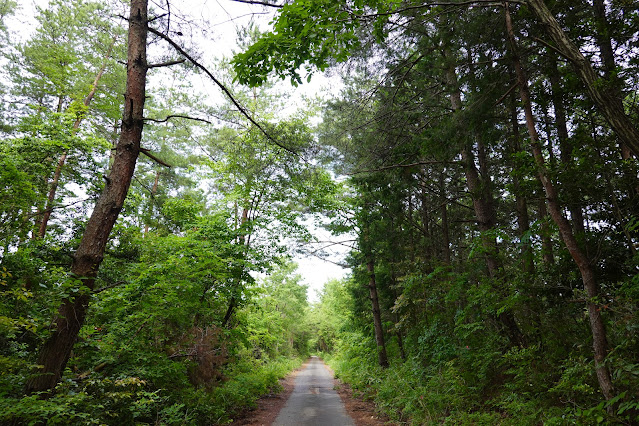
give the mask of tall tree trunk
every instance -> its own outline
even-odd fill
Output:
[[[410,223],[416,223],[417,221],[414,216],[415,216],[415,209],[413,201],[413,194],[409,190],[408,195],[408,207],[407,216]],[[417,247],[415,241],[415,236],[412,231],[409,235],[409,240],[408,244],[410,255],[410,259],[412,262],[416,262],[417,252]],[[430,250],[431,248],[430,243],[426,245],[421,245],[425,248],[424,253],[426,257],[430,257]],[[423,221],[422,225],[424,228],[424,232],[428,232],[429,221]],[[424,208],[423,210],[425,198],[422,196],[420,201],[422,205],[422,216],[423,218]],[[393,218],[390,219],[393,221]]]
[[[596,28],[596,37],[600,52],[604,74],[609,86],[609,90],[613,93],[613,102],[619,103],[616,108],[621,110],[625,110],[623,104],[623,95],[621,83],[615,73],[616,67],[616,63],[610,34],[608,21],[606,15],[605,5],[603,0],[593,0],[593,6]],[[630,150],[626,144],[621,141],[620,146],[622,158],[626,159],[630,158],[631,154]]]
[[[422,224],[421,229],[424,241],[423,248],[423,254],[425,258],[430,258],[433,253],[433,240],[431,237],[431,232],[429,208],[430,207],[428,197],[427,191],[424,184],[421,181],[419,186],[420,208],[420,212]]]
[[[63,301],[53,322],[53,332],[41,349],[37,362],[42,367],[26,384],[27,393],[52,390],[62,375],[79,332],[85,320],[96,276],[112,229],[123,206],[131,181],[140,149],[140,144],[144,122],[143,117],[147,68],[146,51],[147,29],[147,0],[132,0],[129,21],[127,83],[121,132],[111,172],[106,179],[106,186],[95,206],[72,262],[70,275],[82,283],[77,296]]]
[[[472,144],[466,142],[461,152],[462,161],[464,165],[466,180],[466,185],[471,197],[479,229],[482,233],[482,243],[484,247],[487,267],[490,276],[494,277],[500,266],[497,255],[497,247],[494,237],[486,236],[486,232],[494,229],[496,225],[496,216],[490,188],[485,180],[487,176],[480,176],[479,172],[475,164],[475,159]],[[450,86],[452,90],[449,96],[451,105],[453,111],[457,112],[461,111],[462,107],[461,95],[458,84],[456,73],[453,67],[448,67],[446,73],[447,82]],[[479,166],[486,171],[487,169],[485,154],[481,155],[483,150],[481,142],[479,144],[480,159],[483,164]]]
[[[551,236],[551,230],[548,223],[549,217],[547,209],[547,200],[540,194],[537,206],[538,206],[538,220],[540,220],[541,226],[542,257],[543,262],[548,265],[554,264],[554,257],[553,246]],[[543,187],[538,189],[543,193]]]
[[[237,306],[237,299],[233,294],[229,301],[229,305],[222,321],[222,328],[226,327],[229,323]],[[250,243],[250,236],[245,233],[239,233],[238,236],[238,243],[243,246],[245,250],[248,250]],[[242,211],[242,215],[239,224],[240,228],[245,225],[248,221],[250,212],[248,207],[244,207]],[[236,231],[238,228],[238,224],[237,220],[238,208],[237,201],[235,204],[235,213],[236,217],[235,221]],[[238,277],[237,279],[237,285],[240,285]],[[248,200],[244,202],[248,204]]]
[[[368,287],[372,308],[375,336],[377,346],[378,358],[378,362],[380,366],[385,368],[389,366],[385,345],[384,334],[381,318],[381,312],[379,304],[374,266],[374,260],[372,254],[367,255],[366,265],[369,276],[369,282]]]
[[[617,89],[608,85],[602,85],[599,77],[593,68],[589,60],[581,53],[579,49],[563,30],[546,5],[544,0],[527,0],[526,4],[544,27],[547,33],[557,48],[565,58],[569,60],[577,75],[584,85],[589,95],[599,111],[603,115],[619,138],[632,152],[635,156],[639,156],[639,130],[625,112]]]
[[[441,202],[440,200],[441,208],[442,234],[442,239],[443,259],[446,264],[450,265],[451,261],[450,238],[449,224],[448,217],[447,202],[445,190],[445,184],[444,173],[442,172],[439,179],[439,187],[441,194]]]
[[[530,138],[530,143],[540,179],[545,191],[551,216],[558,227],[563,240],[581,274],[583,283],[588,296],[587,306],[593,339],[593,345],[598,381],[604,397],[608,400],[614,396],[614,389],[610,373],[605,364],[608,348],[605,326],[601,315],[600,308],[595,301],[599,295],[599,291],[595,273],[588,259],[578,244],[569,221],[564,217],[559,204],[558,194],[555,186],[549,178],[535,125],[535,121],[532,109],[526,73],[519,59],[508,3],[505,2],[505,17],[507,34],[511,48],[513,63],[516,73],[525,114],[527,127]]]
[[[483,144],[478,140],[480,168],[486,175],[481,177],[476,166],[471,144],[466,143],[461,152],[462,162],[464,163],[467,189],[471,196],[476,217],[481,236],[488,273],[491,278],[497,278],[502,267],[499,256],[496,238],[489,233],[496,228],[496,213],[490,184],[485,180],[489,180],[487,161]],[[509,310],[505,310],[498,315],[498,319],[504,327],[507,335],[512,344],[522,347],[526,345],[524,336],[516,322],[513,312]],[[447,82],[452,89],[449,97],[453,111],[457,112],[461,110],[462,104],[456,73],[454,67],[448,67],[446,73]],[[503,288],[497,290],[503,293]],[[445,53],[445,57],[450,56]]]
[[[551,98],[553,103],[560,149],[560,158],[562,163],[570,170],[573,166],[573,147],[569,138],[565,106],[563,101],[562,90],[559,73],[556,60],[553,58],[549,71],[549,80],[551,84]],[[574,229],[577,235],[584,235],[585,232],[583,210],[579,203],[570,203],[568,207],[570,212]],[[580,189],[576,187],[571,187],[569,191],[579,191]]]
[[[400,320],[400,316],[396,310],[393,315],[395,326],[395,332],[397,336],[398,340],[398,345],[400,352],[400,356],[402,360],[406,361],[406,354],[404,346],[404,342],[403,338],[402,331],[399,326]],[[393,267],[391,265],[391,286],[394,303],[396,302],[398,297],[396,289],[397,287],[397,281],[395,272]]]
[[[534,274],[534,257],[530,242],[525,240],[527,234],[530,230],[530,221],[528,211],[528,203],[526,198],[522,193],[520,180],[516,173],[512,173],[512,178],[519,235],[522,247],[521,253],[523,270],[528,274]],[[516,104],[513,98],[510,104],[511,114],[511,120],[512,138],[510,150],[512,155],[521,152],[521,145],[519,125]],[[512,168],[516,167],[513,160]]]
[[[51,215],[62,170],[67,158],[68,153],[66,150],[59,158],[50,187],[45,208],[39,227],[38,237],[42,238],[45,236],[48,223]],[[102,65],[95,77],[89,93],[86,97],[83,102],[86,107],[89,106],[97,90],[97,86],[108,65],[108,61],[111,56],[112,50],[117,39],[114,37],[105,57]],[[72,128],[72,135],[75,135],[82,121],[83,117],[78,117],[75,121]]]

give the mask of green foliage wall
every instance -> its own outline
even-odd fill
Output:
[[[301,216],[318,210],[330,199],[334,186],[327,171],[296,159],[314,144],[311,126],[306,122],[313,108],[288,116],[277,114],[276,104],[283,108],[287,104],[265,89],[257,102],[255,95],[237,87],[239,100],[263,111],[269,126],[296,155],[276,146],[226,105],[215,105],[188,82],[192,69],[180,67],[159,72],[163,87],[149,87],[143,146],[149,155],[139,160],[131,189],[110,240],[96,282],[89,313],[62,378],[52,395],[24,395],[25,381],[37,371],[36,360],[60,303],[90,291],[67,271],[96,196],[104,187],[119,126],[125,69],[123,65],[126,23],[116,17],[120,3],[58,0],[37,11],[37,26],[29,40],[3,48],[3,73],[9,83],[1,93],[8,113],[3,115],[0,162],[0,424],[223,424],[263,394],[279,389],[278,381],[309,354],[306,289],[289,258],[283,235],[301,240],[311,238],[301,222]],[[215,126],[206,120],[190,120],[187,116],[216,116],[225,118]],[[44,235],[38,232],[45,212],[52,214]],[[230,72],[222,62],[218,64],[220,72]],[[164,14],[159,25],[170,24]]]

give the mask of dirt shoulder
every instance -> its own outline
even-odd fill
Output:
[[[266,395],[259,399],[256,408],[242,413],[230,424],[234,425],[262,425],[267,426],[272,424],[294,390],[295,378],[299,372],[305,368],[308,362],[280,381],[283,389],[280,393]],[[357,426],[394,425],[387,418],[376,412],[374,404],[370,401],[365,401],[355,396],[350,386],[336,379],[334,379],[335,389],[344,403],[346,411],[353,419]],[[326,367],[331,373],[334,377],[334,375],[330,368]]]

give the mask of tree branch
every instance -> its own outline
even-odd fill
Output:
[[[186,59],[178,59],[180,60],[169,61],[161,63],[147,65],[147,68],[152,69],[150,68],[155,68],[166,67],[179,64],[186,62]]]
[[[147,23],[149,23],[162,18],[168,15],[168,13],[164,13],[164,14],[159,15],[155,17],[151,18],[147,20]],[[125,18],[121,16],[120,17],[128,20],[128,18]]]
[[[181,118],[196,121],[203,122],[208,124],[212,124],[211,122],[205,119],[179,114],[171,114],[173,115],[168,115],[168,116],[161,120],[157,119],[147,118],[143,119],[146,121],[149,121],[157,123],[162,123],[166,122],[170,119],[175,118]]]
[[[140,152],[142,153],[156,162],[161,165],[166,167],[171,168],[172,166],[155,156],[156,155],[151,154],[149,150],[144,148],[140,148]]]
[[[327,259],[313,252],[308,254],[314,257],[326,262],[330,263],[345,269],[349,269],[351,267],[347,264],[334,261]],[[351,247],[352,250],[356,250],[359,251],[356,247]]]
[[[417,10],[439,6],[461,7],[466,6],[481,5],[485,7],[497,6],[502,8],[503,4],[493,0],[469,0],[467,1],[453,2],[449,1],[445,2],[434,2],[401,8],[392,11],[379,13],[374,13],[363,15],[354,15],[354,19],[361,19],[372,18],[380,16],[385,16],[392,15],[413,10]],[[510,3],[522,5],[526,3],[524,1],[514,0],[510,0]]]
[[[88,201],[91,198],[83,198],[85,199],[80,199],[71,203],[62,205],[52,206],[43,210],[27,214],[26,217],[30,217],[29,218],[42,215],[47,212],[53,212],[54,210],[66,208],[74,205],[77,204]]]
[[[495,107],[503,102],[506,97],[515,89],[518,87],[518,83],[515,83],[494,103],[493,107]]]
[[[570,58],[563,52],[557,48],[551,45],[545,41],[537,37],[532,37],[533,40],[539,43],[558,54],[559,55],[563,58],[569,61],[570,61]]]
[[[240,3],[250,4],[259,5],[277,8],[282,8],[285,6],[283,5],[274,4],[270,3],[261,1],[245,0],[232,0],[232,1]]]
[[[279,147],[297,156],[299,154],[292,149],[287,147],[279,142],[266,131],[240,104],[225,85],[220,82],[207,68],[201,64],[168,36],[153,28],[148,27],[148,31],[163,39],[194,65],[208,75],[211,80],[216,84],[238,109],[242,115],[243,115],[267,137],[272,142]]]

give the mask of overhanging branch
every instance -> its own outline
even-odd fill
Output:
[[[457,2],[451,1],[447,1],[439,2],[435,1],[418,5],[405,7],[386,12],[374,13],[362,15],[353,15],[350,19],[361,19],[374,18],[380,16],[387,16],[410,11],[436,7],[462,7],[471,6],[494,7],[502,7],[504,4],[494,0],[470,0],[466,1],[461,1]],[[526,3],[524,1],[516,0],[510,0],[510,3],[522,5]]]
[[[280,5],[261,1],[245,0],[231,0],[235,2],[248,4],[265,6],[277,8],[283,8],[284,5]]]
[[[219,81],[209,70],[190,55],[180,46],[169,37],[156,29],[148,27],[148,31],[156,35],[164,40],[168,43],[190,62],[205,73],[223,92],[231,101],[240,112],[243,115],[272,142],[279,147],[295,155],[299,154],[292,149],[287,147],[279,142],[266,131],[263,126],[258,123],[235,98],[226,86]]]
[[[180,114],[172,114],[160,120],[158,119],[146,118],[143,120],[148,121],[149,121],[157,123],[163,123],[173,118],[181,118],[196,121],[203,122],[209,124],[213,124],[208,120],[204,119]]]

